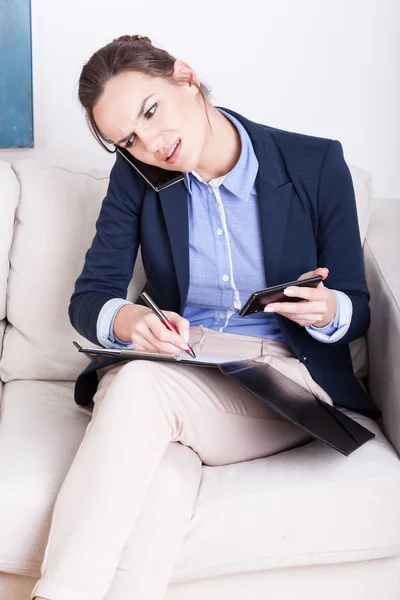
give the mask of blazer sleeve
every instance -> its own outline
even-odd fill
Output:
[[[94,343],[99,344],[96,331],[98,316],[104,304],[112,298],[126,298],[127,289],[131,279],[140,241],[140,218],[142,199],[144,192],[139,185],[129,164],[118,156],[111,172],[109,185],[96,225],[96,233],[91,245],[86,254],[83,269],[76,282],[69,306],[69,317],[72,325],[82,336]]]
[[[354,191],[351,175],[343,156],[342,145],[337,141],[331,141],[326,151],[321,168],[318,193],[318,237],[317,242],[318,266],[326,266],[329,270],[329,275],[325,283],[326,287],[344,292],[351,299],[353,310],[350,325],[345,335],[332,345],[346,344],[365,334],[370,324],[369,292],[366,281],[362,249]]]

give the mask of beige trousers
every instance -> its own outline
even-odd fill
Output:
[[[264,404],[214,368],[204,368],[146,361],[130,361],[103,369],[94,402],[92,418],[56,501],[51,528],[39,580],[32,592],[32,597],[39,596],[54,600],[161,600],[164,596],[192,516],[201,479],[201,465],[223,465],[268,456],[308,442],[310,438],[301,430],[283,420]],[[332,405],[330,397],[310,376],[307,369],[294,355],[286,344],[249,336],[218,332],[195,326],[190,332],[190,342],[198,356],[216,354],[258,359],[267,362]]]

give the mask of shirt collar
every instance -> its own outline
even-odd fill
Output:
[[[218,110],[224,114],[236,127],[239,133],[241,141],[241,153],[238,161],[234,167],[224,176],[211,180],[208,185],[215,187],[222,185],[237,198],[244,200],[248,199],[252,190],[258,170],[258,161],[254,152],[252,144],[247,132],[241,123],[236,118],[219,108]],[[206,185],[207,184],[195,170],[189,173],[184,173],[184,180],[188,190],[192,195],[192,178],[194,177]]]

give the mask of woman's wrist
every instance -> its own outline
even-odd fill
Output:
[[[325,289],[329,292],[327,302],[327,309],[324,316],[322,321],[317,323],[313,324],[313,327],[320,328],[326,327],[327,325],[331,323],[335,316],[337,311],[337,301],[336,296],[331,290]]]
[[[138,314],[143,312],[147,312],[149,309],[146,307],[133,304],[126,304],[121,307],[118,311],[115,318],[113,328],[113,333],[117,338],[123,342],[131,342],[131,328],[133,319],[137,318]]]

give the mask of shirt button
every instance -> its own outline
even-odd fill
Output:
[[[219,315],[220,319],[224,319],[225,318],[225,314],[221,312],[220,314],[219,312]]]
[[[222,277],[222,280],[225,282],[229,280],[229,276],[226,274],[225,273]]]
[[[223,230],[220,228],[219,227],[216,231],[216,232],[219,236],[223,234]]]
[[[208,187],[208,190],[209,194],[212,194],[213,192],[212,188],[210,187]]]

